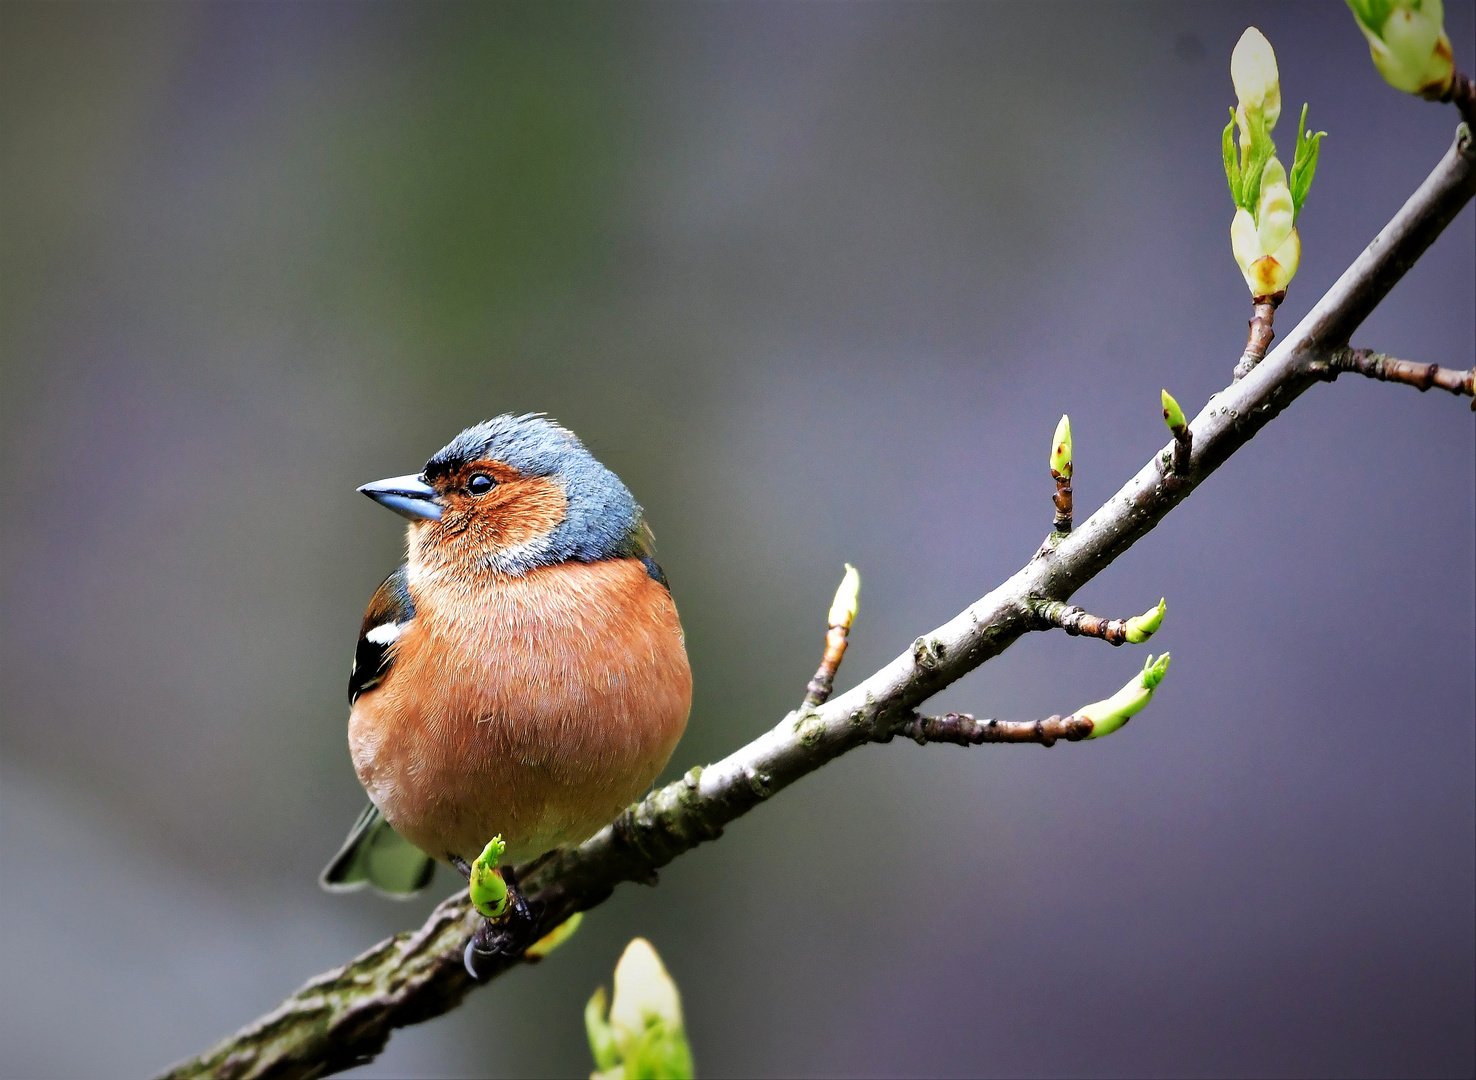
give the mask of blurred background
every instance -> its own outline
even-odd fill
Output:
[[[345,677],[364,605],[402,553],[402,523],[354,492],[356,484],[413,470],[465,425],[503,411],[544,410],[577,431],[647,507],[684,621],[697,684],[693,718],[668,774],[724,756],[794,708],[821,654],[827,604],[846,559],[863,571],[862,610],[838,687],[850,686],[997,583],[1033,553],[1052,520],[1046,450],[1059,413],[1072,414],[1082,519],[1166,442],[1157,391],[1168,386],[1191,413],[1230,378],[1251,310],[1227,240],[1232,210],[1219,157],[1233,43],[1254,22],[1278,49],[1287,147],[1301,102],[1328,136],[1302,227],[1304,262],[1277,324],[1287,333],[1447,150],[1457,115],[1385,87],[1343,3],[1292,4],[6,4],[0,10],[0,430],[5,460],[0,827],[0,1072],[7,1076],[147,1075],[268,1010],[310,976],[418,921],[457,884],[446,871],[414,902],[323,895],[314,880],[364,802],[345,748]],[[657,890],[625,885],[554,958],[476,993],[453,1015],[399,1033],[363,1076],[578,1075],[591,1069],[580,1010],[633,934],[651,938],[682,987],[698,1069],[708,1075],[1470,1075],[1476,1064],[1476,607],[1472,414],[1463,400],[1350,378],[1312,390],[1076,600],[1101,615],[1133,615],[1166,594],[1173,669],[1154,705],[1117,738],[1080,747],[866,748],[824,769],[664,871]],[[1414,360],[1469,367],[1476,352],[1473,212],[1469,206],[1354,339]],[[1065,712],[1126,682],[1144,653],[1053,634],[1027,638],[936,703],[1007,719]],[[1473,71],[1473,4],[1446,3],[1459,66]]]

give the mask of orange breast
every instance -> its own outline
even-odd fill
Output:
[[[359,698],[348,721],[350,746],[356,770],[370,796],[396,830],[434,857],[474,859],[495,834],[509,844],[504,862],[521,861],[592,835],[648,787],[664,766],[684,730],[691,699],[691,676],[674,602],[637,559],[546,566],[519,577],[496,577],[477,588],[411,580],[416,617],[398,640],[395,662],[383,685]]]

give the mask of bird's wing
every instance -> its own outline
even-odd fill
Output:
[[[359,817],[343,846],[320,875],[319,883],[326,891],[343,892],[356,890],[367,884],[392,897],[405,898],[425,888],[434,876],[434,860],[394,831],[371,802]]]
[[[350,675],[348,695],[351,706],[362,694],[381,684],[392,665],[394,656],[393,646],[415,615],[415,607],[408,591],[407,565],[403,564],[384,580],[371,601],[362,624]]]
[[[655,541],[654,532],[647,523],[642,522],[633,539],[634,555],[644,566],[649,577],[669,590],[669,582],[662,568],[655,560]]]

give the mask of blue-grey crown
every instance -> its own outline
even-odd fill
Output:
[[[425,475],[428,480],[453,471],[468,462],[485,458],[502,462],[527,477],[548,477],[560,484],[568,501],[566,517],[548,537],[509,552],[497,569],[518,574],[537,566],[569,561],[588,562],[641,555],[642,510],[620,478],[596,460],[572,432],[536,413],[519,416],[506,414],[465,429],[426,463]]]

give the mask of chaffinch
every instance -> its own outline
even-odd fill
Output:
[[[512,899],[509,918],[468,945],[468,968],[476,975],[473,952],[521,952],[533,924],[510,867],[596,833],[655,781],[684,730],[691,701],[691,676],[678,616],[640,508],[624,484],[564,428],[542,417],[504,415],[466,429],[429,460],[421,473],[368,484],[358,490],[409,520],[406,561],[377,589],[363,621],[350,676],[348,737],[353,764],[371,802],[319,880],[330,891],[372,886],[393,895],[407,895],[428,885],[437,859],[466,874],[494,835],[507,844],[501,861]]]

